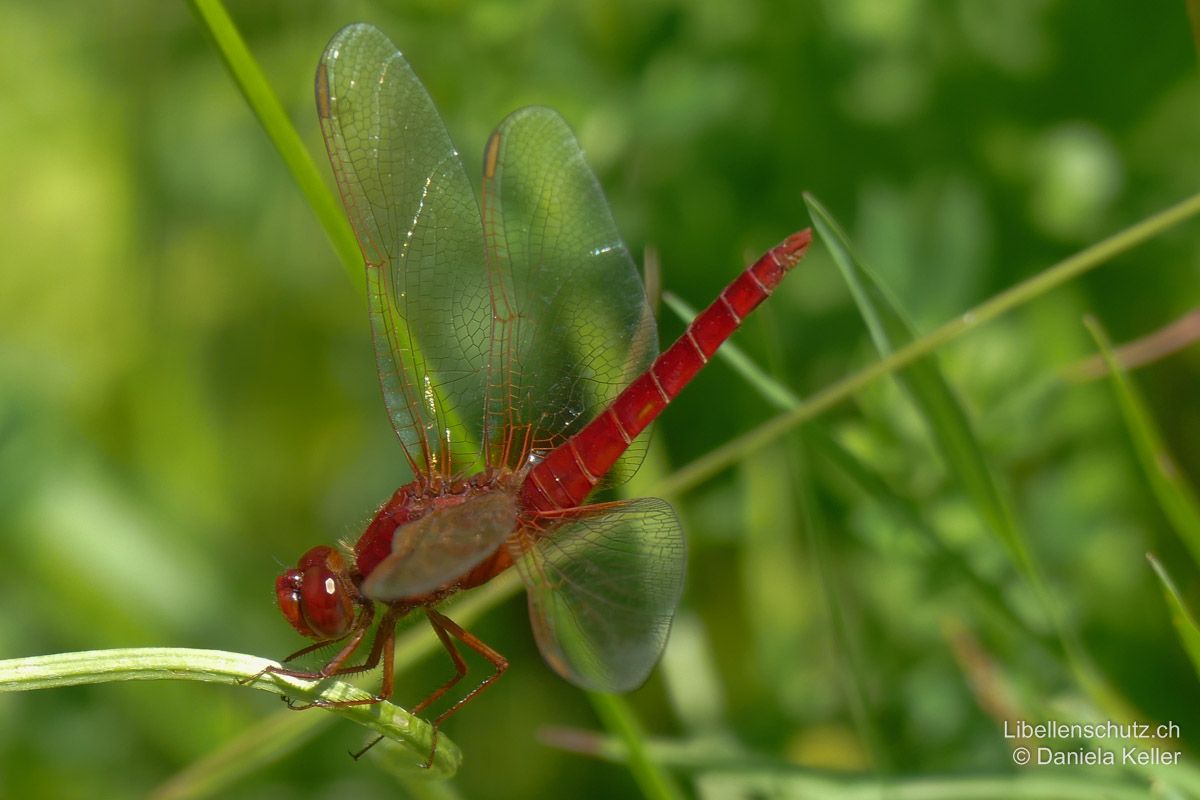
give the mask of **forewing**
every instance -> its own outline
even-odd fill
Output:
[[[538,646],[547,663],[564,678],[581,687],[598,691],[621,692],[636,688],[644,682],[661,655],[682,590],[686,565],[686,546],[678,518],[670,505],[660,499],[648,499],[583,507],[536,542],[531,550],[517,564],[527,587],[530,618]]]
[[[507,461],[511,465],[527,453],[549,450],[579,430],[650,364],[658,352],[655,325],[639,275],[619,234],[599,184],[567,123],[555,111],[535,106],[512,113],[495,130],[485,152],[483,210],[496,325],[493,337],[486,424],[495,462]],[[641,446],[635,446],[622,471],[630,474],[640,461]],[[524,447],[502,447],[513,440]]]
[[[429,95],[395,46],[375,27],[359,23],[341,30],[328,44],[317,71],[316,92],[320,122],[341,195],[365,259],[371,327],[385,402],[393,425],[415,471],[446,474],[472,471],[479,456],[490,314],[479,207],[462,164]]]
[[[417,520],[398,527],[394,535],[391,554],[378,565],[364,581],[362,590],[367,597],[384,602],[424,596],[462,576],[497,550],[514,529],[517,516],[517,502],[514,494],[500,490],[469,498],[462,504],[434,511]]]

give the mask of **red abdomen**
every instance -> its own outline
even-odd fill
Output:
[[[792,235],[768,252],[731,283],[712,304],[697,316],[682,336],[655,360],[651,367],[622,392],[604,412],[532,468],[520,491],[521,508],[527,511],[547,512],[579,506],[638,434],[648,426],[683,389],[750,312],[766,299],[786,274],[803,256],[812,240],[810,228]]]

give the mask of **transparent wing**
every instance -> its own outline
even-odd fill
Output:
[[[462,576],[497,550],[514,529],[517,517],[517,502],[515,494],[500,489],[485,494],[472,496],[461,504],[434,511],[417,520],[398,527],[395,533],[390,554],[374,569],[363,583],[362,590],[367,597],[384,602],[424,596]]]
[[[664,500],[651,498],[583,507],[536,542],[517,565],[526,584],[531,621],[538,647],[548,664],[564,678],[581,687],[599,691],[622,692],[641,686],[662,653],[682,590],[686,566],[686,545],[676,513]]]
[[[655,325],[641,279],[618,232],[601,189],[568,125],[555,111],[534,106],[514,112],[499,125],[485,149],[483,213],[496,324],[491,351],[486,427],[494,462],[518,466],[517,460],[530,452],[549,450],[583,427],[652,362],[658,351]],[[639,462],[644,446],[634,446],[618,472],[631,474]]]
[[[358,23],[335,34],[322,56],[316,78],[317,111],[338,186],[365,260],[371,327],[384,397],[390,418],[415,472],[450,474],[475,470],[481,441],[487,352],[491,320],[479,206],[458,155],[427,92],[395,46],[375,27]]]

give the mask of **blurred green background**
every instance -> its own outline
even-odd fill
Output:
[[[0,657],[149,645],[215,648],[279,658],[302,644],[273,605],[273,577],[310,545],[351,537],[407,475],[378,396],[363,299],[347,280],[315,219],[185,3],[52,2],[0,4],[0,563]],[[843,223],[921,332],[1200,187],[1200,84],[1184,3],[1113,5],[1045,0],[750,2],[292,2],[232,2],[229,10],[327,176],[312,100],[312,72],[327,38],[348,21],[373,21],[401,47],[434,96],[474,178],[489,129],[510,110],[532,102],[557,107],[577,130],[632,251],[658,248],[664,288],[701,306],[750,258],[808,222],[800,191],[812,191]],[[856,779],[1016,775],[1001,719],[1084,716],[1086,697],[1051,645],[1045,611],[945,469],[903,390],[886,378],[820,418],[823,429],[917,514],[906,516],[793,438],[761,451],[676,499],[692,546],[688,589],[664,667],[629,701],[653,737],[708,744],[709,754],[681,758],[680,781],[713,796],[788,793],[786,782],[760,785],[776,768]],[[1052,588],[1060,614],[1139,721],[1176,721],[1185,751],[1200,743],[1200,693],[1143,553],[1154,550],[1193,602],[1200,592],[1196,569],[1146,486],[1106,380],[1064,381],[1064,370],[1095,353],[1080,318],[1092,312],[1119,342],[1145,336],[1191,311],[1200,297],[1200,235],[1194,221],[942,349],[941,363],[965,405]],[[280,711],[278,698],[232,686],[155,682],[0,695],[0,798],[141,796]],[[546,668],[534,648],[521,598],[492,608],[471,629],[511,659],[508,675],[446,727],[465,755],[453,792],[480,797],[612,797],[637,791],[628,770],[546,745],[547,728],[600,729],[588,700]],[[804,396],[878,358],[843,281],[820,245],[735,341]],[[724,364],[713,365],[664,416],[636,491],[778,413]],[[396,797],[394,778],[346,756],[367,734],[339,720],[218,792],[221,797]],[[1192,345],[1135,372],[1184,476],[1200,480],[1200,350]],[[961,557],[1023,625],[982,606],[918,528]],[[398,677],[397,703],[412,704],[449,673],[440,654]],[[1148,783],[1143,772],[1028,772]],[[664,312],[663,342],[682,325]]]

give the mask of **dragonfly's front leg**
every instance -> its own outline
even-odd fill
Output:
[[[360,665],[346,666],[347,662],[356,651],[371,628],[374,617],[374,603],[365,605],[351,630],[344,636],[337,639],[318,642],[301,649],[287,657],[283,662],[288,662],[327,646],[332,643],[346,640],[345,645],[318,671],[293,669],[280,665],[270,665],[255,675],[241,681],[246,684],[269,673],[304,680],[319,681],[334,676],[356,674],[372,670],[378,665],[384,652],[390,650],[389,643],[393,641],[395,622],[399,614],[395,609],[389,611],[382,620],[370,653]],[[363,700],[330,701],[318,700],[308,703],[299,703],[285,697],[289,707],[295,710],[302,710],[312,707],[335,707],[377,703],[387,699],[391,691],[391,675],[385,674],[380,694]],[[390,672],[391,657],[383,658],[386,672]]]
[[[437,743],[441,724],[500,677],[509,665],[507,659],[499,653],[441,613],[431,608],[425,608],[428,619],[440,641],[454,664],[455,674],[427,697],[411,709],[410,714],[419,714],[440,698],[467,674],[467,665],[453,642],[452,637],[474,650],[493,665],[494,671],[477,686],[434,719],[431,724],[433,732],[429,757],[421,766],[427,769],[432,765],[437,749]],[[352,755],[356,760],[382,740],[381,735]],[[385,662],[385,684],[387,693],[391,690],[391,666]]]

